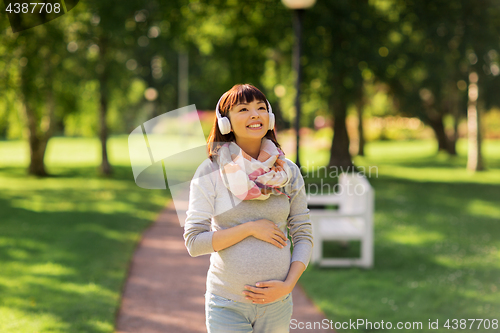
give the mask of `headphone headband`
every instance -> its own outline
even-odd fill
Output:
[[[223,94],[220,98],[216,106],[216,116],[218,120],[218,124],[220,132],[224,135],[229,133],[231,129],[231,125],[229,120],[228,117],[222,117],[220,113],[220,108],[219,110],[220,103],[225,94]],[[266,103],[268,107],[269,119],[269,129],[267,130],[274,130],[275,120],[274,114],[273,114],[271,105],[267,99],[266,98]]]
[[[219,111],[219,106],[221,101],[225,94],[223,94],[220,98],[217,104],[216,109],[216,115],[219,120],[221,117],[221,115]]]
[[[224,96],[225,95],[222,95],[218,102],[216,106],[216,114],[218,118],[220,118],[222,117],[219,110],[219,106],[221,101]],[[272,114],[273,114],[272,107],[268,100],[266,98],[266,103],[269,109],[269,113]]]

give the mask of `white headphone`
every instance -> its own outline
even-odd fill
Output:
[[[223,96],[225,95],[222,95],[217,104],[216,109],[216,115],[218,120],[218,124],[220,132],[224,135],[230,133],[231,129],[231,125],[229,119],[226,117],[222,117],[220,113],[219,106]],[[275,121],[275,117],[272,111],[272,107],[267,99],[266,100],[267,104],[269,107],[269,130],[273,130],[274,129]]]

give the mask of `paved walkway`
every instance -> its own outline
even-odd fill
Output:
[[[158,219],[150,228],[146,230],[132,260],[128,278],[123,292],[121,307],[116,319],[116,333],[206,333],[205,321],[204,298],[206,279],[210,256],[190,257],[184,245],[183,230],[180,226],[176,212],[171,205],[161,213]],[[302,323],[311,322],[321,322],[325,317],[311,302],[305,294],[301,287],[297,284],[292,294],[294,305],[292,318]],[[326,330],[307,330],[291,329],[290,332],[331,332]]]

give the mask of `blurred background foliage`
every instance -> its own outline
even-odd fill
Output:
[[[0,14],[0,158],[0,326],[1,332],[112,332],[129,261],[143,230],[155,220],[169,198],[169,193],[139,189],[133,181],[126,136],[144,121],[188,104],[195,104],[206,136],[213,125],[215,105],[220,95],[238,83],[253,83],[265,93],[276,113],[278,137],[289,159],[294,157],[295,75],[292,69],[293,29],[290,11],[278,0],[129,0],[121,2],[86,0],[54,21],[14,34],[5,13]],[[500,2],[496,0],[343,0],[319,1],[304,14],[301,95],[302,113],[300,135],[306,172],[312,166],[377,166],[377,175],[370,180],[376,191],[375,236],[375,267],[368,272],[355,269],[321,269],[310,265],[300,281],[310,296],[332,320],[366,317],[372,320],[424,320],[428,318],[494,318],[499,312],[499,240],[500,94]],[[471,174],[464,169],[473,155],[480,161],[481,140],[485,140],[484,155],[487,171]],[[99,164],[101,173],[112,176],[103,178],[94,170]],[[469,116],[476,108],[480,122]],[[471,170],[486,169],[478,162]]]
[[[58,19],[19,33],[12,33],[7,20],[0,22],[0,139],[30,139],[32,164],[42,165],[45,147],[51,136],[99,136],[104,150],[108,135],[128,133],[145,120],[187,104],[195,104],[199,110],[213,110],[218,97],[236,83],[251,83],[261,88],[274,106],[279,131],[289,129],[295,116],[293,100],[295,93],[291,57],[294,40],[290,11],[278,1],[190,1],[130,0],[124,5],[118,6],[97,1],[86,1]],[[401,140],[436,137],[440,149],[455,155],[456,140],[467,135],[466,129],[469,77],[470,72],[477,72],[479,89],[478,108],[484,119],[480,131],[483,138],[497,138],[500,119],[498,89],[500,82],[500,59],[498,54],[499,6],[497,1],[458,1],[362,0],[326,2],[320,1],[306,12],[303,27],[304,42],[301,63],[304,69],[301,99],[304,113],[301,126],[316,129],[339,126],[336,131],[347,131],[350,138],[339,143],[344,149],[351,144],[350,152],[362,153],[365,140]],[[332,141],[330,165],[343,164],[350,156],[336,160]],[[46,175],[43,167],[30,166],[29,173]],[[109,165],[101,170],[107,174],[111,169]],[[103,164],[108,155],[103,151]],[[346,153],[337,149],[338,156]]]

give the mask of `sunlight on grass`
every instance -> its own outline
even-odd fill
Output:
[[[437,143],[433,140],[429,140],[427,141],[413,141],[401,142],[397,141],[377,142],[371,142],[367,144],[365,154],[378,160],[385,160],[389,159],[391,161],[405,159],[411,156],[414,160],[422,157],[426,157],[434,154],[437,148]]]
[[[23,166],[28,165],[29,161],[29,146],[27,141],[0,141],[0,167],[5,166]]]
[[[136,186],[131,169],[123,160],[123,153],[128,160],[127,140],[123,139],[110,139],[110,151],[122,149],[118,154],[125,166],[115,164],[113,176],[109,178],[101,178],[97,172],[100,159],[98,139],[54,138],[50,140],[46,157],[47,170],[54,176],[46,178],[38,178],[25,175],[27,147],[23,142],[0,141],[0,237],[0,333],[65,332],[112,332],[130,257],[145,228],[152,223],[169,200],[169,193],[165,191],[147,191]]]
[[[487,171],[471,174],[465,168],[467,161],[467,141],[459,140],[457,147],[459,155],[453,158],[442,153],[436,154],[437,145],[433,141],[389,142],[369,142],[366,147],[366,156],[354,157],[355,165],[364,167],[375,166],[379,175],[369,178],[375,192],[375,267],[370,270],[361,270],[357,268],[320,268],[310,264],[299,281],[308,294],[330,319],[338,321],[361,318],[373,321],[421,321],[426,323],[429,317],[443,322],[448,318],[496,318],[500,310],[500,222],[500,141],[486,141],[483,148]],[[329,158],[329,151],[303,147],[302,164],[317,167],[326,164]],[[320,181],[323,176],[312,178],[308,182]],[[448,332],[441,328],[436,332]],[[340,328],[339,332],[349,332]]]
[[[117,181],[108,179],[90,178],[80,178],[70,177],[66,178],[62,177],[54,178],[42,178],[35,181],[31,178],[22,177],[16,177],[12,175],[8,175],[11,177],[5,177],[2,180],[1,188],[7,190],[13,190],[26,189],[29,185],[28,189],[35,190],[43,189],[44,190],[53,190],[57,191],[64,190],[70,190],[75,188],[90,190],[102,190],[104,186],[106,189],[120,190],[125,190],[131,186],[123,181]]]
[[[494,218],[498,218],[500,215],[500,206],[498,206],[498,204],[493,203],[489,203],[485,201],[479,200],[470,200],[467,206],[467,210],[470,214],[475,215],[489,217]]]
[[[73,166],[77,167],[94,166],[99,164],[101,159],[100,152],[100,141],[96,138],[78,138],[54,137],[48,142],[45,159],[45,162],[48,167],[55,165],[63,165],[67,167]]]
[[[75,271],[61,265],[55,263],[49,262],[47,263],[32,266],[31,272],[35,274],[52,275],[66,275],[73,274],[77,273]]]
[[[384,165],[378,167],[379,172],[384,175],[397,178],[404,178],[419,181],[432,181],[436,182],[447,181],[458,182],[491,183],[495,183],[500,184],[500,170],[489,170],[483,173],[471,173],[464,169],[466,168],[454,169],[448,169],[427,167],[425,168],[420,167],[416,168],[405,166]]]
[[[33,313],[37,303],[33,303],[24,311],[13,308],[0,306],[0,328],[2,329],[2,333],[15,333],[22,332],[39,333],[46,332],[48,328],[53,332],[68,332],[70,325],[66,324],[59,319],[62,319],[50,313],[42,312]]]
[[[105,214],[124,213],[130,213],[140,218],[154,219],[158,213],[135,208],[127,203],[144,201],[132,180],[128,182],[121,180],[64,178],[33,179],[27,178],[3,178],[0,187],[4,191],[0,193],[0,197],[10,198],[11,206],[37,212],[85,211],[92,211]],[[165,196],[150,196],[151,204],[162,206],[165,202]],[[23,195],[24,191],[18,190],[28,188],[33,192],[31,196],[27,197]],[[70,200],[60,200],[63,193],[65,198]],[[80,189],[75,193],[74,188]],[[112,206],[108,202],[113,202]]]
[[[11,201],[11,206],[35,212],[60,212],[64,211],[71,212],[88,212],[92,211],[98,213],[105,214],[128,213],[138,218],[155,219],[159,213],[140,209],[131,209],[131,206],[124,202],[117,202],[113,205],[109,205],[108,201],[112,199],[112,195],[108,200],[102,201],[104,196],[100,196],[98,194],[86,194],[93,199],[89,199],[85,202],[65,202],[58,199],[43,195],[35,195],[31,198],[27,199],[15,199]],[[162,205],[165,201],[165,198],[158,197],[160,198],[154,198],[156,202],[151,203]],[[84,199],[86,195],[84,193],[81,197]]]
[[[373,321],[421,321],[425,324],[430,317],[443,322],[448,318],[497,318],[500,311],[500,141],[485,141],[483,153],[488,171],[472,174],[466,171],[467,141],[460,139],[457,145],[458,156],[452,157],[436,152],[437,146],[435,141],[369,142],[366,147],[366,156],[353,158],[356,165],[377,168],[370,181],[375,190],[375,268],[368,270],[353,268],[320,268],[310,263],[299,282],[314,302],[331,320],[338,321],[361,318]],[[47,168],[55,177],[40,179],[24,176],[28,160],[27,144],[17,141],[0,141],[0,286],[0,332],[15,333],[50,332],[112,332],[129,259],[142,232],[157,216],[169,199],[168,192],[142,190],[135,185],[129,159],[127,135],[110,138],[108,142],[109,157],[116,173],[110,178],[101,178],[97,172],[100,148],[98,139],[52,138],[47,153]],[[330,152],[318,148],[310,138],[303,138],[308,145],[302,147],[302,165],[311,171],[327,164]],[[333,176],[329,175],[305,179],[309,184]],[[325,250],[338,250],[338,244],[325,245]],[[357,252],[351,247],[343,253]],[[291,153],[286,157],[295,160]],[[282,144],[292,147],[284,140]]]
[[[114,324],[112,323],[100,321],[92,319],[89,319],[88,324],[91,330],[91,331],[98,332],[113,332]]]
[[[90,232],[98,234],[105,237],[109,239],[121,241],[134,241],[138,240],[137,233],[131,232],[126,232],[115,230],[108,229],[100,225],[90,224],[85,224],[81,223],[83,224],[79,224],[76,230],[82,232]]]
[[[437,241],[442,241],[445,237],[445,235],[434,231],[428,230],[421,230],[423,229],[415,226],[402,225],[393,227],[391,231],[384,234],[384,238],[389,241],[402,244],[413,245],[423,245],[436,242]]]

